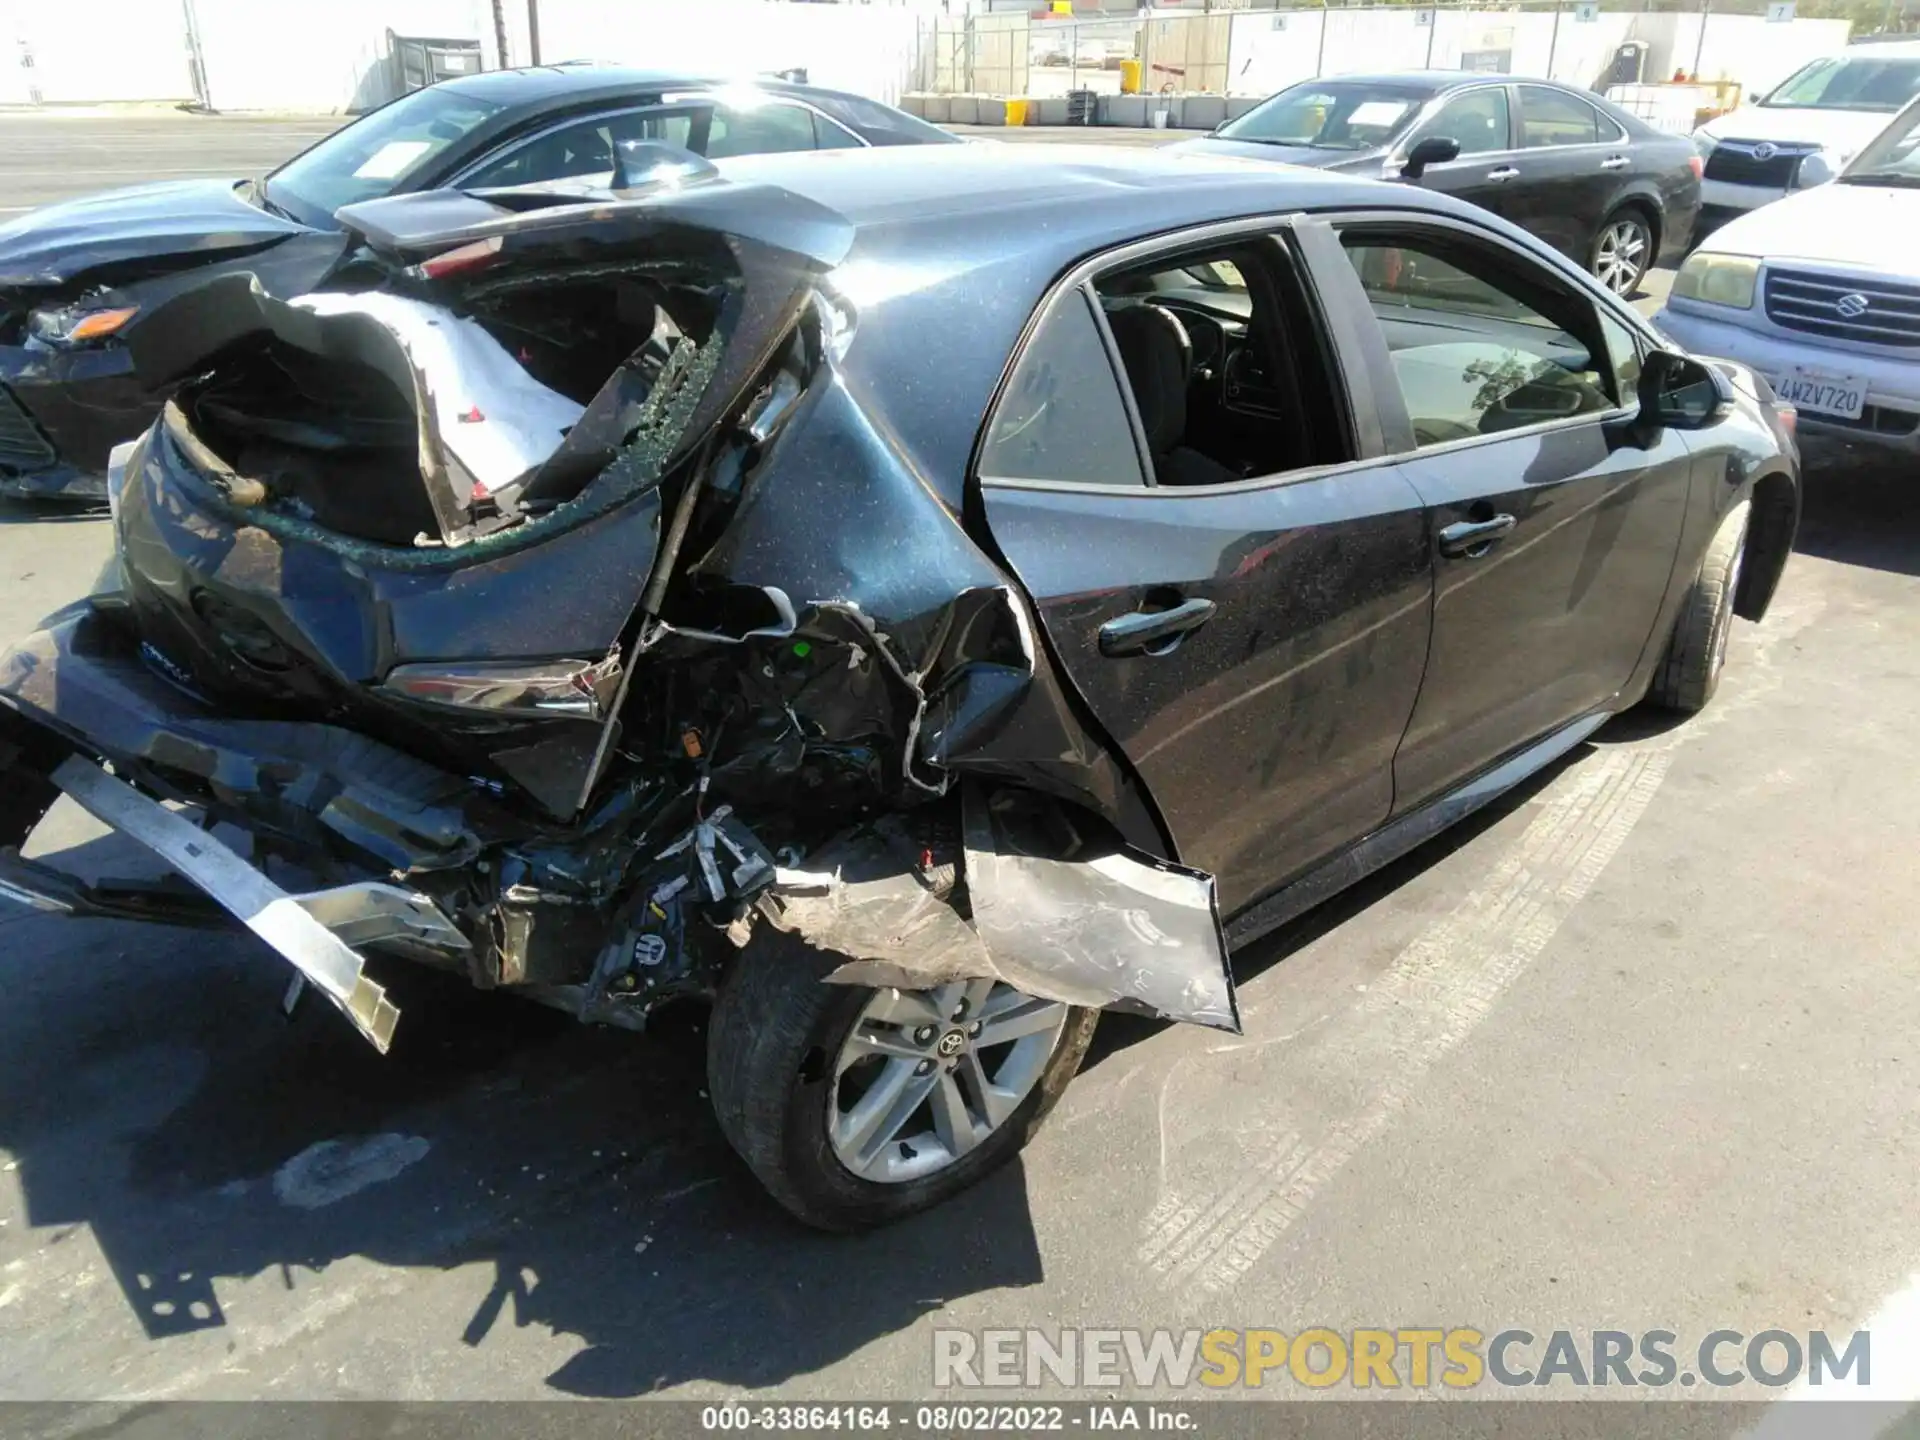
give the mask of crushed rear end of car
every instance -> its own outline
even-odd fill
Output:
[[[341,217],[367,246],[322,292],[281,301],[239,274],[185,292],[145,321],[132,348],[143,380],[174,393],[159,423],[118,455],[111,479],[118,583],[52,618],[0,660],[0,896],[53,913],[247,925],[295,967],[292,995],[316,988],[383,1050],[397,1023],[367,957],[394,954],[563,1007],[583,1019],[638,1028],[666,1000],[713,994],[735,952],[772,926],[839,958],[832,981],[902,989],[987,977],[1071,1006],[1107,1006],[1238,1029],[1212,880],[1123,841],[1148,804],[1052,671],[1024,595],[915,469],[837,368],[862,319],[829,283],[854,238],[844,219],[792,192],[695,173],[594,201],[549,191],[423,194],[350,208]],[[17,852],[60,793],[153,851],[190,884],[81,882]]]

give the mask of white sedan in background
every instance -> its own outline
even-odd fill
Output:
[[[1754,211],[1715,231],[1682,266],[1656,323],[1690,352],[1740,361],[1768,378],[1782,399],[1798,408],[1803,440],[1835,439],[1920,455],[1920,228],[1920,100],[1908,105],[1833,181]]]

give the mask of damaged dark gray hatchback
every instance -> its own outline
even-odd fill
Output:
[[[112,476],[119,580],[0,659],[0,845],[18,846],[61,792],[165,858],[195,889],[85,883],[0,849],[0,895],[53,912],[248,925],[383,1050],[398,1019],[370,968],[395,955],[633,1029],[669,1000],[712,997],[711,1094],[727,1137],[780,1202],[812,1224],[856,1229],[937,1203],[1015,1153],[1072,1077],[1103,1007],[1238,1030],[1226,943],[1264,932],[1497,795],[1643,696],[1695,710],[1716,685],[1732,616],[1764,613],[1798,520],[1792,441],[1763,381],[1678,356],[1582,274],[1487,214],[1417,191],[1190,157],[962,146],[745,160],[609,201],[535,192],[429,193],[341,212],[372,258],[328,292],[281,302],[230,276],[148,319],[136,364],[176,398]]]

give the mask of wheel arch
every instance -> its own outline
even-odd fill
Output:
[[[1734,613],[1752,622],[1764,619],[1794,545],[1802,504],[1800,484],[1792,471],[1782,465],[1759,474],[1752,483],[1750,516],[1745,560],[1740,584],[1734,598]]]

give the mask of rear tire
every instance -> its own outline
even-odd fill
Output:
[[[1602,224],[1595,238],[1590,257],[1590,272],[1615,294],[1624,299],[1636,294],[1655,257],[1655,242],[1652,228],[1644,213],[1633,207],[1625,207],[1612,213]]]
[[[735,961],[715,1004],[708,1040],[708,1076],[715,1116],[726,1138],[776,1201],[801,1220],[823,1230],[850,1232],[881,1226],[933,1207],[978,1182],[1018,1153],[1065,1090],[1083,1059],[1099,1016],[1095,1010],[1067,1007],[1056,1038],[1018,1104],[970,1149],[927,1173],[883,1183],[856,1174],[843,1163],[830,1116],[838,1113],[841,1076],[836,1069],[845,1048],[884,997],[930,997],[940,992],[892,992],[823,982],[844,957],[813,948],[797,936],[764,927]]]
[[[1658,706],[1688,715],[1702,710],[1717,690],[1733,618],[1733,604],[1741,573],[1751,506],[1743,500],[1721,523],[1686,594],[1665,653],[1651,686],[1649,698]]]

